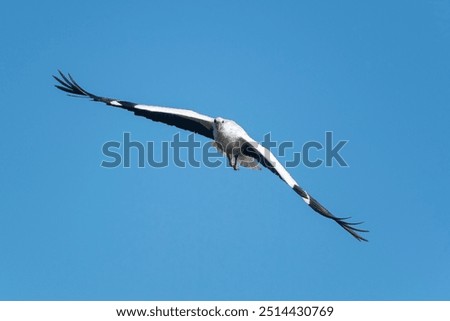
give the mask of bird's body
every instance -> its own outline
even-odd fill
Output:
[[[242,145],[249,137],[245,130],[234,121],[218,117],[214,119],[213,130],[214,142],[211,144],[215,147],[227,157],[230,166],[232,166],[236,171],[240,165],[254,169],[260,169],[258,161],[251,157],[244,154],[241,149]]]
[[[197,133],[214,140],[213,145],[227,157],[230,166],[235,170],[242,166],[253,169],[260,169],[259,164],[265,167],[280,178],[288,185],[315,211],[323,216],[333,220],[358,240],[368,241],[358,233],[367,231],[354,227],[359,224],[345,221],[349,218],[336,217],[332,214],[316,200],[312,197],[298,184],[270,151],[252,139],[242,127],[232,120],[225,119],[220,117],[214,118],[186,109],[145,105],[98,96],[90,93],[81,88],[69,74],[68,78],[60,72],[61,78],[53,77],[60,83],[55,87],[68,93],[73,96],[90,98],[95,101],[102,102],[110,106],[121,108],[133,112],[137,115],[145,117],[154,121],[160,122]]]

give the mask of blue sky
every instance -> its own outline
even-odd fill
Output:
[[[0,94],[2,102],[0,172],[0,300],[450,300],[450,217],[448,207],[450,112],[450,3],[437,1],[245,1],[143,1],[11,2],[3,6],[0,22]],[[289,169],[294,178],[337,216],[352,216],[370,230],[368,243],[358,242],[337,225],[311,211],[294,192],[268,171],[232,170],[228,168],[179,168],[173,164],[165,168],[101,168],[103,143],[121,139],[125,131],[138,141],[169,141],[179,130],[86,100],[70,98],[55,89],[51,76],[58,69],[71,73],[81,84],[94,93],[144,103],[194,109],[205,114],[235,119],[258,141],[269,131],[276,141],[293,141],[297,150],[290,150],[284,162],[307,141],[324,141],[325,131],[332,131],[336,140],[350,140],[341,153],[350,167],[298,167]]]

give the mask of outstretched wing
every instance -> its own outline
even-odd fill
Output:
[[[305,202],[307,204],[316,212],[327,218],[332,219],[359,241],[368,241],[358,233],[361,232],[367,232],[369,231],[357,228],[354,226],[361,224],[362,222],[355,223],[347,222],[348,217],[345,218],[337,217],[330,212],[315,199],[311,196],[302,188],[298,184],[270,151],[259,144],[249,137],[244,137],[241,143],[241,149],[244,154],[258,160],[260,164],[268,169],[275,174],[291,187]]]
[[[145,117],[154,121],[163,123],[196,133],[200,134],[213,140],[213,118],[205,115],[200,114],[191,110],[165,107],[144,105],[120,100],[102,97],[92,94],[80,87],[69,73],[66,77],[60,70],[59,72],[60,78],[56,76],[53,76],[59,84],[54,86],[67,93],[71,96],[91,98],[94,101],[102,102],[110,106],[116,107],[131,111],[136,115]]]

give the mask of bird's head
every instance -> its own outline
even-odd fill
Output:
[[[214,119],[214,125],[217,127],[215,128],[220,128],[226,121],[226,120],[220,117],[218,117]]]

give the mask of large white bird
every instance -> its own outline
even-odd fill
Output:
[[[358,240],[368,241],[357,232],[368,232],[368,231],[354,227],[362,222],[355,223],[347,222],[347,218],[337,217],[332,214],[298,184],[270,151],[259,144],[247,134],[245,130],[232,120],[225,119],[220,117],[214,118],[195,112],[191,110],[156,106],[146,105],[98,96],[90,93],[80,87],[70,75],[66,76],[59,70],[60,78],[53,76],[60,85],[54,85],[59,89],[77,97],[86,97],[98,102],[102,102],[108,105],[128,110],[139,116],[145,117],[154,121],[160,122],[199,134],[214,140],[213,145],[226,156],[230,165],[237,171],[239,165],[255,169],[259,168],[258,163],[265,167],[280,178],[287,184],[316,212],[328,218],[333,220]]]

